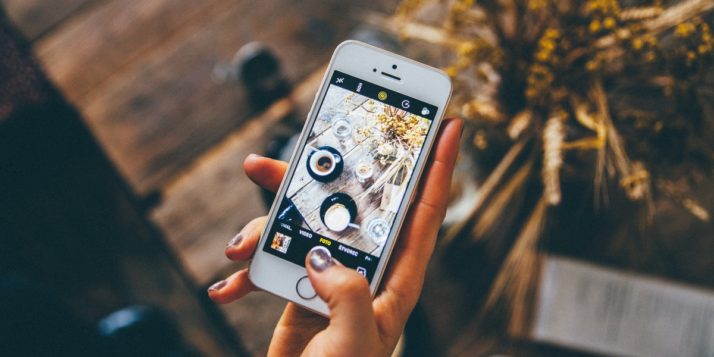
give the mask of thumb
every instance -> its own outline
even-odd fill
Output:
[[[367,279],[355,271],[342,265],[332,258],[328,249],[322,246],[316,246],[310,250],[306,258],[306,265],[309,278],[316,292],[328,304],[330,311],[330,324],[328,332],[344,342],[357,342],[342,340],[346,338],[360,336],[377,336],[376,324],[372,307],[372,300]]]

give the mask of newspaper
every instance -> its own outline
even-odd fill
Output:
[[[714,292],[596,266],[563,258],[548,257],[544,263],[538,295],[535,318],[531,335],[536,340],[581,350],[611,355],[644,356],[714,356]]]

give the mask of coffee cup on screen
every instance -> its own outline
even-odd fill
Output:
[[[319,176],[327,176],[334,172],[335,168],[337,165],[336,159],[333,153],[327,150],[321,149],[323,150],[318,150],[311,155],[309,163],[311,169],[313,173]]]
[[[356,203],[348,194],[341,192],[336,192],[327,197],[322,203],[320,207],[320,218],[327,229],[334,232],[341,232],[350,227],[359,228],[352,222],[357,218],[358,214]]]
[[[341,175],[344,165],[341,153],[336,149],[330,146],[322,146],[312,149],[306,161],[307,170],[309,175],[318,182],[326,183],[334,180]]]
[[[339,203],[335,203],[327,209],[324,215],[324,222],[327,228],[335,232],[340,232],[346,229],[349,225],[352,220],[351,214],[345,205]]]

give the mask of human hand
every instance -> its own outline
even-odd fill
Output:
[[[377,295],[372,299],[367,280],[355,271],[343,266],[316,248],[308,253],[305,264],[309,278],[318,295],[330,308],[330,320],[306,310],[293,303],[288,303],[274,332],[268,354],[278,356],[294,355],[341,356],[385,356],[391,354],[420,295],[428,262],[434,250],[437,234],[446,212],[452,175],[458,151],[463,122],[459,119],[447,119],[442,125],[419,187],[415,201],[410,207]],[[271,191],[277,191],[287,167],[286,163],[251,154],[244,162],[245,173],[257,184]],[[229,244],[225,251],[226,256],[231,260],[246,261],[252,257],[268,217],[260,217],[250,222]],[[246,268],[209,287],[209,297],[220,304],[232,302],[257,289],[249,280]]]

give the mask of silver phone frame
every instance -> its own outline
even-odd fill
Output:
[[[450,79],[443,71],[410,59],[361,42],[350,40],[342,43],[337,47],[326,70],[298,141],[290,159],[290,163],[270,210],[269,216],[249,268],[249,279],[258,288],[296,303],[323,316],[329,316],[328,306],[318,297],[307,300],[298,296],[295,286],[298,280],[308,274],[305,268],[262,251],[268,234],[277,217],[276,207],[282,201],[288,186],[286,178],[293,176],[298,163],[299,156],[306,143],[329,85],[332,73],[336,70],[367,81],[436,106],[438,109],[424,143],[422,154],[418,159],[395,218],[394,225],[383,248],[369,291],[374,296],[379,285],[414,196],[443,118],[452,88]],[[399,81],[381,75],[382,71],[390,73],[398,73],[403,80]],[[396,71],[391,68],[394,63],[398,66]]]

